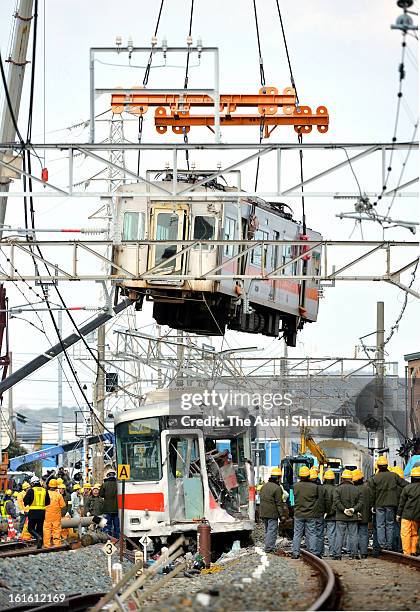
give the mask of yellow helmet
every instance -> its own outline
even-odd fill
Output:
[[[397,474],[400,478],[404,479],[404,473],[403,469],[399,466],[395,466],[391,468],[390,467],[390,471]]]
[[[318,471],[313,466],[310,470],[310,479],[317,479],[318,477]]]
[[[415,466],[411,471],[410,476],[413,477],[420,477],[420,466]]]
[[[73,491],[76,491],[81,489],[81,488],[79,484],[75,484],[73,487]]]
[[[18,492],[16,490],[13,494],[14,497],[17,497],[18,496]]]
[[[327,469],[323,476],[324,480],[335,480],[335,476],[334,472],[330,469],[328,471]]]
[[[306,477],[310,475],[310,471],[308,467],[306,466],[302,466],[299,470],[299,477]]]
[[[8,495],[12,495],[12,490],[8,489],[6,491],[5,489],[5,494]]]
[[[363,472],[359,469],[354,469],[352,473],[352,478],[353,482],[357,481],[363,478]]]
[[[25,481],[24,483],[23,481],[22,488],[24,490],[25,490],[29,488],[30,488],[30,484],[29,483]]]
[[[377,465],[380,466],[387,466],[388,464],[388,460],[385,456],[381,455],[378,459],[377,461]]]
[[[280,476],[282,475],[282,471],[280,467],[273,467],[271,471],[271,476]]]
[[[64,482],[62,478],[58,478],[57,480],[57,484],[60,485],[64,483],[62,482]]]
[[[63,483],[59,483],[57,488],[62,489],[66,489],[66,485]]]
[[[346,469],[342,472],[341,477],[343,479],[348,479],[352,480],[352,471],[347,469]]]
[[[89,483],[85,483],[83,486],[84,489],[92,489],[92,485]]]
[[[97,489],[99,490],[101,486],[99,483],[95,483],[92,488],[93,489]]]
[[[51,479],[48,484],[48,487],[51,488],[56,488],[58,484],[56,479]]]

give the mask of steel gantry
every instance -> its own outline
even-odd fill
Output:
[[[415,266],[418,260],[418,242],[396,241],[339,241],[329,240],[305,241],[305,250],[301,250],[302,242],[295,240],[252,240],[200,240],[170,241],[160,240],[125,241],[124,245],[133,245],[138,252],[132,261],[139,262],[139,249],[161,245],[177,245],[176,254],[144,272],[140,272],[136,263],[133,269],[127,269],[113,262],[106,252],[115,244],[109,240],[32,240],[29,246],[27,241],[13,237],[0,242],[0,282],[21,280],[47,282],[53,277],[55,281],[111,281],[115,283],[131,280],[161,281],[168,276],[162,268],[173,260],[184,260],[183,267],[169,277],[170,281],[212,280],[216,281],[224,279],[265,281],[274,280],[306,280],[315,281],[331,286],[337,281],[384,281],[397,286],[415,296],[420,297],[419,293],[402,282],[401,275]],[[266,250],[279,244],[299,248],[299,254],[272,270],[267,270],[262,261],[260,269],[246,274],[230,271],[232,263],[239,262],[256,249]],[[211,246],[222,248],[228,246],[238,247],[238,252],[211,269],[204,269],[202,255]],[[316,249],[321,249],[318,273],[306,275],[296,271],[293,264],[312,253]],[[186,271],[188,255],[191,250],[198,256],[201,268],[198,274],[192,274]],[[396,266],[393,257],[396,250],[405,252],[407,258],[405,264]],[[33,258],[45,264],[46,272],[33,271]],[[366,265],[370,266],[370,274],[364,273]],[[103,264],[107,264],[109,272],[102,269]],[[32,247],[40,247],[42,255]],[[354,255],[349,257],[349,249],[353,249]],[[337,261],[344,261],[337,269]],[[65,262],[59,265],[55,261]]]
[[[105,176],[103,181],[95,183],[95,189],[75,189],[74,158],[82,153],[91,163],[95,173],[107,168],[123,173],[127,181],[120,195],[130,197],[138,194],[130,189],[130,182],[150,182],[148,178],[137,172],[134,156],[138,151],[164,151],[171,162],[170,168],[173,174],[173,181],[161,185],[154,183],[162,197],[169,201],[187,195],[194,200],[209,195],[197,188],[214,179],[239,169],[247,170],[248,163],[264,158],[269,179],[266,190],[258,191],[244,184],[227,192],[215,190],[213,194],[215,199],[231,199],[235,197],[258,196],[264,198],[302,198],[302,188],[306,198],[360,198],[360,191],[328,190],[315,190],[319,181],[347,168],[351,174],[350,164],[369,159],[372,163],[370,175],[364,185],[364,196],[375,198],[381,193],[387,170],[387,158],[392,151],[411,151],[416,169],[415,158],[418,154],[418,142],[380,143],[261,143],[163,143],[146,143],[142,144],[105,142],[101,143],[73,143],[35,144],[30,147],[43,155],[45,148],[47,157],[58,150],[63,154],[63,163],[67,168],[67,177],[60,173],[61,184],[57,182],[51,171],[49,182],[43,181],[41,177],[26,172],[21,168],[4,160],[0,156],[0,165],[15,176],[31,176],[36,185],[32,192],[27,191],[11,190],[7,197],[14,198],[29,195],[36,197],[87,197],[110,198],[108,180]],[[213,161],[215,172],[204,179],[188,187],[177,185],[180,156],[187,150],[192,154],[207,154],[206,167],[209,167],[209,158]],[[322,170],[295,184],[284,184],[289,174],[285,170],[300,150],[304,151],[309,165],[312,153],[328,155],[329,159]],[[382,194],[381,198],[408,197],[418,197],[418,191],[408,191],[418,180],[418,173],[402,183],[391,186]],[[21,144],[0,143],[0,152],[16,155],[21,154]],[[109,158],[109,151],[125,151],[125,166],[121,167]]]

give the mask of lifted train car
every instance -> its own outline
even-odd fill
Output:
[[[239,274],[268,273],[304,252],[306,246],[282,246],[282,240],[321,240],[321,235],[309,228],[303,236],[301,225],[294,220],[284,204],[267,202],[257,198],[243,198],[221,199],[214,198],[215,191],[232,189],[213,180],[210,184],[197,186],[197,190],[209,194],[200,199],[187,196],[168,202],[156,186],[172,180],[172,173],[165,171],[162,180],[156,180],[150,184],[140,183],[130,185],[130,190],[138,192],[138,196],[128,197],[117,197],[117,227],[121,228],[121,244],[114,246],[113,258],[115,263],[138,276],[169,260],[167,265],[160,265],[159,272],[161,278],[154,280],[126,280],[119,283],[120,291],[136,301],[136,307],[141,310],[144,297],[154,302],[153,316],[157,322],[178,329],[208,335],[223,335],[226,328],[276,337],[282,332],[288,345],[295,346],[297,333],[304,323],[317,321],[318,303],[318,282],[287,280],[241,281],[223,276]],[[256,248],[244,257],[234,259],[241,247],[233,245],[195,247],[176,258],[183,240],[277,240],[279,244]],[[319,274],[321,251],[320,246],[300,260],[284,267],[284,274],[305,272],[310,277]],[[203,178],[206,174],[179,172],[178,184],[180,190]],[[227,264],[217,272],[221,280],[201,280],[202,275],[223,264]],[[145,246],[137,243],[143,240],[180,241],[180,243]],[[189,274],[195,280],[170,280],[172,276]]]
[[[130,464],[130,479],[125,482],[124,534],[135,540],[146,534],[152,538],[156,548],[182,533],[193,542],[196,538],[197,526],[202,520],[209,521],[212,533],[212,546],[222,542],[224,548],[237,539],[247,542],[255,523],[255,495],[254,474],[251,460],[251,430],[245,427],[209,426],[195,420],[208,417],[208,408],[205,413],[197,408],[183,411],[178,400],[173,407],[167,391],[158,391],[149,394],[145,405],[125,411],[115,416],[115,430],[118,464]],[[218,450],[216,441],[223,441],[226,450]],[[121,509],[121,483],[119,483],[118,501]]]

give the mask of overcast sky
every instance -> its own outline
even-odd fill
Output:
[[[302,104],[328,106],[331,124],[328,134],[322,135],[315,130],[304,142],[389,142],[392,136],[397,96],[401,33],[389,28],[401,12],[394,0],[353,0],[347,3],[328,0],[280,0],[295,78]],[[150,45],[160,0],[113,2],[106,0],[39,0],[39,31],[33,140],[42,143],[44,106],[43,89],[43,29],[45,5],[45,108],[47,140],[51,142],[87,141],[87,130],[65,131],[66,127],[87,119],[89,114],[89,46],[114,45],[116,35],[121,35],[125,43],[131,35],[135,45]],[[337,283],[335,288],[325,289],[317,323],[306,326],[290,355],[333,355],[352,356],[359,337],[375,331],[376,300],[385,301],[386,334],[398,316],[404,297],[400,290],[382,283]],[[196,0],[193,24],[193,39],[200,37],[205,45],[220,47],[221,92],[256,92],[260,86],[252,0]],[[277,13],[275,0],[258,0],[263,58],[267,83],[282,89],[290,84]],[[39,199],[35,201],[37,227],[87,226],[87,217],[100,205],[95,199]],[[339,212],[352,210],[353,200],[307,199],[307,224],[331,239],[347,240],[353,229],[353,221],[340,221],[334,216]],[[410,140],[417,111],[416,41],[409,36],[403,100],[397,140]],[[387,347],[387,359],[399,362],[402,375],[403,354],[420,350],[418,327],[419,305],[411,296],[398,330]],[[52,363],[33,378],[41,382],[17,385],[14,394],[14,405],[53,406],[56,398],[55,378],[56,366]],[[159,42],[164,36],[170,45],[184,45],[186,41],[190,2],[185,0],[165,0],[158,36]],[[10,325],[11,346],[18,366],[49,345],[46,338],[27,323],[13,319]],[[97,65],[99,86],[141,85],[144,69]],[[69,305],[98,305],[99,289],[93,282],[80,287],[63,283],[61,289]],[[175,59],[180,68],[152,69],[150,87],[182,86],[184,58]],[[358,162],[354,167],[362,189],[381,189],[379,157],[373,162]],[[269,346],[269,354],[281,353],[282,345],[264,337],[227,332],[226,346]],[[1,0],[0,5],[0,41],[3,58],[7,56],[15,0]],[[349,168],[321,182],[318,189],[329,191],[355,191],[357,186]],[[413,198],[396,198],[392,215],[404,219],[418,219],[418,201]],[[203,59],[202,66],[191,68],[190,87],[209,87],[212,82],[211,65]],[[305,158],[305,176],[345,158],[307,154]],[[65,184],[66,168],[56,151],[49,164],[50,181]],[[250,127],[245,134],[236,128],[222,132],[223,141],[257,141],[258,130]],[[21,199],[10,199],[6,222],[23,226],[23,205]],[[144,156],[141,169],[164,167],[168,155]],[[153,128],[153,110],[146,116],[144,141],[163,141]],[[89,178],[95,171],[94,165],[80,160],[77,164],[77,181]],[[274,141],[295,142],[293,128],[278,128],[272,137]],[[375,240],[383,238],[380,226],[364,223],[363,238]],[[274,181],[270,166],[264,162],[261,167],[260,186],[263,190]],[[287,186],[298,182],[296,159],[284,171]],[[408,230],[394,229],[386,232],[386,239],[413,240]],[[396,184],[405,154],[397,153],[389,188]],[[192,157],[199,168],[217,160],[194,152]],[[23,299],[12,286],[7,286],[11,306],[22,303]],[[20,115],[22,130],[26,124],[28,99],[25,95]],[[138,327],[152,320],[149,311],[137,314]],[[136,141],[135,123],[130,122],[126,129],[127,138]],[[203,129],[189,139],[199,141],[212,140]],[[285,200],[294,207],[296,219],[300,216],[299,200]],[[110,99],[98,100],[98,111],[108,108]],[[414,161],[409,161],[406,178],[414,177]],[[67,386],[64,392],[65,403],[75,404]],[[106,137],[106,124],[98,125],[98,138]],[[133,65],[144,65],[145,56],[133,56]],[[254,165],[243,179],[252,183],[255,170]],[[41,317],[55,342],[46,313]],[[33,301],[37,299],[31,291],[23,287],[24,294]],[[107,62],[123,63],[122,58],[108,56]],[[79,367],[83,380],[90,380],[89,374]],[[360,239],[360,230],[356,227],[352,237]],[[24,317],[39,325],[35,316]],[[65,333],[72,330],[65,320]],[[18,183],[12,188],[22,190]],[[420,290],[417,280],[413,287]]]

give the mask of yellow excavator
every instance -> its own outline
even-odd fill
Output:
[[[289,493],[290,506],[294,506],[293,485],[297,480],[300,467],[306,466],[310,468],[314,465],[314,457],[317,459],[319,468],[319,475],[322,480],[324,471],[328,466],[328,459],[326,453],[319,444],[315,441],[310,432],[309,428],[302,426],[301,430],[299,451],[298,455],[287,456],[281,460],[282,474],[282,483],[284,487]]]

